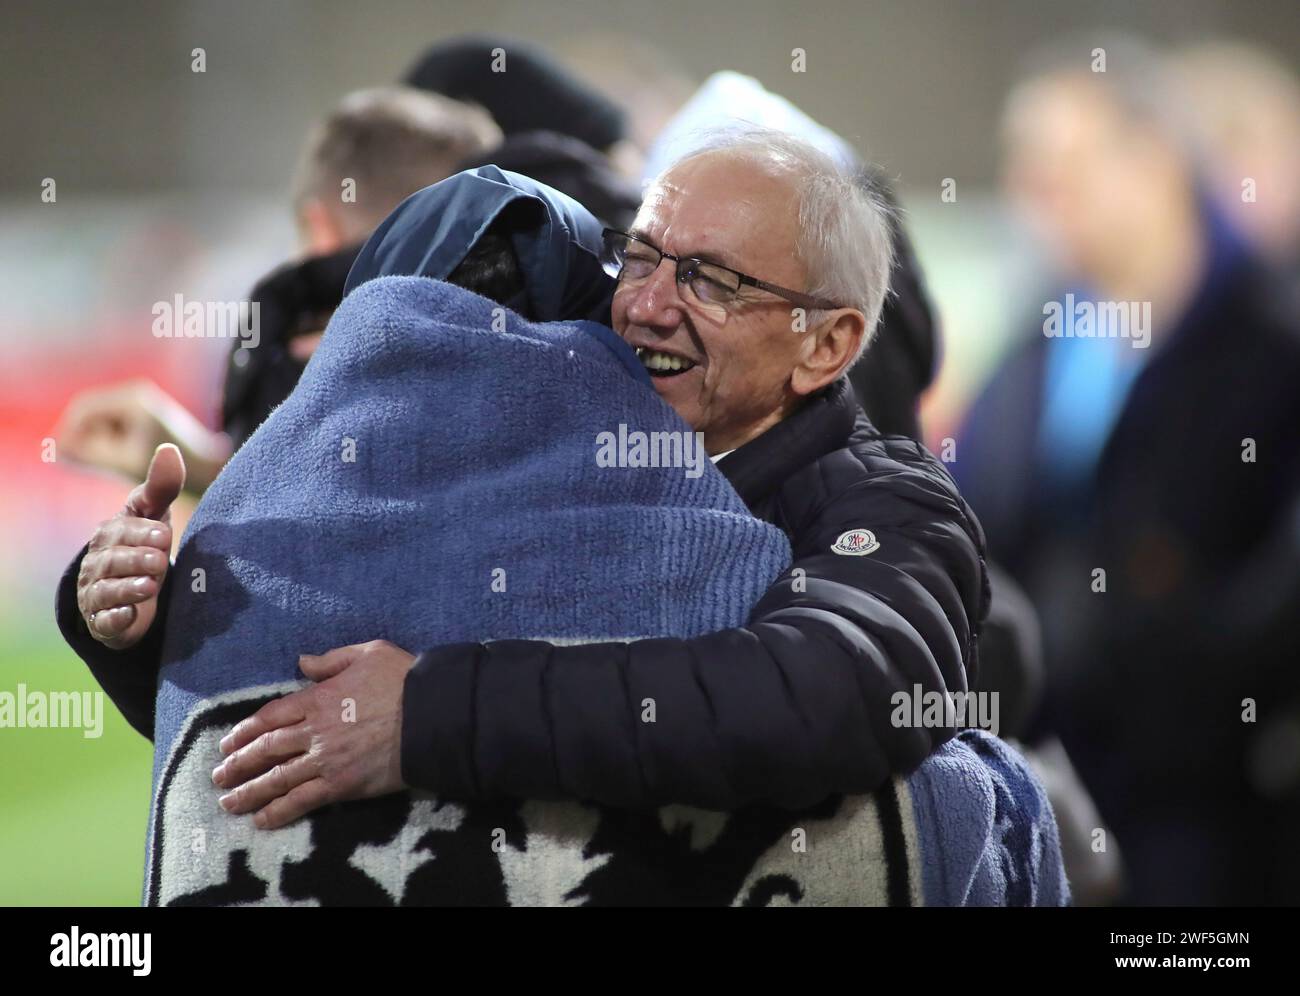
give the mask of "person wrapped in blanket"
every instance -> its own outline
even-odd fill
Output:
[[[983,599],[981,571],[945,580],[909,553],[910,590],[931,617],[916,616],[891,592],[835,592],[847,583],[747,478],[744,447],[714,465],[697,433],[656,393],[642,361],[606,323],[615,282],[602,272],[600,225],[575,202],[532,181],[488,166],[457,175],[408,199],[373,235],[349,278],[349,292],[295,391],[251,437],[206,493],[158,598],[158,621],[129,649],[110,651],[76,628],[84,623],[67,578],[59,615],[66,635],[120,704],[154,691],[154,740],[157,749],[144,898],[151,904],[1060,904],[1069,901],[1050,805],[1016,751],[982,731],[896,729],[892,746],[878,720],[893,687],[865,675],[922,653],[938,677],[928,639],[960,669]],[[279,829],[265,830],[251,813],[226,812],[212,766],[227,755],[231,729],[306,688],[346,723],[367,724],[373,703],[364,688],[348,697],[298,655],[386,640],[387,646],[439,647],[406,676],[399,766],[404,788],[332,801]],[[783,661],[783,692],[770,684],[778,673],[718,655],[711,662],[682,652],[699,641],[793,639],[819,596],[845,597],[844,624],[856,626],[870,651],[848,669],[813,646]],[[844,381],[813,401],[823,424],[844,411],[888,477],[919,494],[916,509],[951,506],[960,513],[939,530],[977,530],[945,554],[978,565],[978,527],[961,522],[960,500],[914,443],[898,454],[869,430]],[[857,548],[830,565],[868,564]],[[774,694],[798,727],[772,717]],[[962,634],[935,631],[962,616]],[[468,753],[452,741],[465,722]]]

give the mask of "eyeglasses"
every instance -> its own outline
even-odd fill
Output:
[[[696,258],[681,258],[667,253],[634,235],[607,228],[603,232],[601,262],[605,272],[616,279],[634,285],[648,280],[665,258],[675,262],[677,283],[687,286],[698,301],[711,310],[724,308],[735,299],[741,287],[747,285],[767,291],[806,309],[826,310],[839,308],[833,302],[781,287],[723,266]]]

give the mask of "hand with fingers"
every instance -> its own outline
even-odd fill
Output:
[[[176,446],[167,443],[157,447],[143,482],[131,492],[122,511],[99,525],[82,560],[77,586],[77,605],[93,638],[114,650],[135,646],[151,628],[157,613],[159,595],[168,568],[172,539],[170,508],[185,484],[185,464]]]
[[[64,409],[56,433],[60,455],[74,461],[110,470],[139,480],[161,443],[173,443],[184,456],[189,491],[199,495],[210,485],[231,455],[231,441],[225,434],[208,429],[178,401],[151,381],[139,379],[124,383],[88,389],[77,394]]]
[[[277,829],[321,807],[338,802],[382,796],[406,788],[401,773],[402,703],[405,679],[417,658],[389,641],[377,640],[363,644],[337,648],[319,656],[302,655],[298,666],[314,683],[270,702],[232,729],[219,743],[223,760],[212,773],[213,783],[226,791],[219,802],[226,811],[238,815],[253,813],[256,828]]]

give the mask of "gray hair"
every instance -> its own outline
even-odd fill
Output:
[[[773,175],[792,178],[799,197],[797,256],[809,275],[807,293],[862,312],[867,329],[855,363],[874,336],[889,288],[894,261],[893,209],[878,174],[868,168],[851,175],[826,153],[802,138],[770,127],[741,123],[706,135],[673,165],[704,155],[718,153],[737,156],[754,163]],[[809,328],[822,318],[825,311],[808,314]]]
[[[356,237],[366,235],[407,196],[455,173],[462,162],[501,142],[501,130],[482,108],[411,88],[390,86],[352,92],[311,132],[293,180],[294,208],[298,210],[308,198],[319,198],[338,212],[345,206]],[[343,205],[340,198],[342,180],[350,178],[356,182],[356,203]]]

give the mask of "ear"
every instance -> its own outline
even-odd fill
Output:
[[[307,198],[301,202],[298,213],[298,220],[301,248],[309,256],[327,255],[342,249],[345,243],[345,234],[340,221],[320,198]]]
[[[820,323],[807,331],[803,350],[791,376],[791,389],[798,395],[805,396],[810,395],[836,380],[851,364],[856,357],[866,332],[865,316],[856,309],[838,309],[828,313]]]

